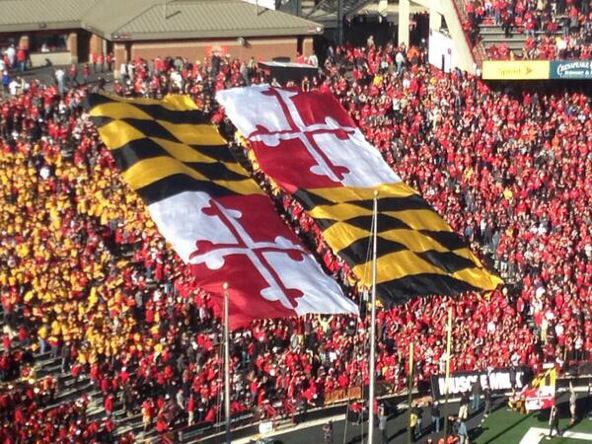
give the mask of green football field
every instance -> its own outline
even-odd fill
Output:
[[[504,407],[500,407],[481,424],[481,428],[474,431],[471,443],[482,444],[534,444],[538,443],[561,444],[583,444],[592,442],[592,420],[586,418],[582,419],[572,427],[569,427],[569,415],[565,408],[561,410],[560,428],[563,432],[563,437],[546,438],[549,429],[548,422],[548,411],[542,412],[536,412],[526,415],[522,415],[516,412],[509,411]]]

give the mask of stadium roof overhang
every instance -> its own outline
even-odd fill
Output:
[[[51,30],[84,29],[112,41],[137,41],[252,37],[302,36],[321,34],[324,27],[318,23],[278,11],[270,10],[239,0],[174,0],[167,3],[161,0],[51,0],[51,6],[55,6],[55,11],[43,6],[47,0],[0,0],[0,7],[11,12],[0,17],[0,32],[6,33]]]

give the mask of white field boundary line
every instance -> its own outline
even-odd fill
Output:
[[[537,444],[548,435],[549,429],[534,427],[532,427],[523,437],[520,442],[520,444]],[[566,431],[560,436],[563,438],[569,438],[577,440],[581,440],[589,442],[592,442],[592,433],[587,433]],[[554,435],[555,438],[558,435]]]
[[[325,424],[329,421],[337,422],[345,420],[345,414],[341,414],[331,417],[327,418],[323,418],[299,424],[293,427],[288,428],[281,430],[276,431],[262,435],[260,434],[256,434],[246,438],[241,439],[234,441],[233,439],[233,444],[247,444],[251,441],[260,437],[268,438],[289,433],[296,431],[301,430],[320,425]]]

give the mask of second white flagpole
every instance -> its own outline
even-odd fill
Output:
[[[368,443],[373,444],[374,428],[374,411],[375,389],[375,363],[376,359],[375,355],[376,351],[376,303],[377,257],[377,246],[378,196],[378,191],[374,191],[373,207],[372,256],[372,278],[371,301],[370,347],[369,384],[369,399],[368,432]]]
[[[228,283],[223,283],[224,297],[224,362],[225,376],[224,380],[225,388],[225,393],[224,397],[225,405],[226,444],[231,444],[231,432],[230,401],[230,364],[229,341],[229,304]]]

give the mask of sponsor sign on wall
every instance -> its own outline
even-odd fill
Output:
[[[592,60],[577,60],[575,61],[552,61],[550,64],[550,79],[592,79]]]
[[[592,60],[556,61],[547,61],[522,60],[518,61],[483,61],[482,79],[487,80],[546,80],[550,79],[555,80],[592,80]]]
[[[486,80],[544,80],[549,79],[550,61],[543,61],[523,60],[521,61],[487,61],[483,62],[482,78]]]
[[[493,391],[510,391],[512,387],[511,369],[507,368],[505,369],[497,369],[487,372],[477,372],[455,373],[450,376],[450,391],[449,395],[453,397],[458,396],[464,392],[470,390],[475,382],[479,380],[482,388],[488,387]],[[433,395],[436,399],[443,398],[446,394],[446,379],[444,375],[432,376],[432,391]],[[515,384],[514,388],[518,391],[522,389],[526,384],[525,377],[525,373],[523,369],[519,368],[515,370]]]

